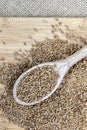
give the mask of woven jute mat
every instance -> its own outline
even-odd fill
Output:
[[[16,1],[10,0],[0,0],[0,17],[19,17],[23,16],[21,17],[34,16],[50,16],[55,17],[53,16],[66,17],[83,17],[87,16],[87,0],[14,0]]]

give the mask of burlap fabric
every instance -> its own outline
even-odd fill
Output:
[[[66,17],[83,17],[87,16],[87,0],[0,0],[0,14],[1,18],[3,16],[8,16],[12,17],[14,16],[18,17],[17,16],[21,17],[22,15],[22,17],[31,16],[50,16],[55,17],[53,16]]]

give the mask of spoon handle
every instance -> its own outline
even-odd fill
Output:
[[[75,64],[87,56],[87,46],[84,47],[80,50],[75,53],[67,58],[66,60],[68,63],[69,67],[73,66]]]

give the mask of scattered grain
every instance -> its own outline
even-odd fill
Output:
[[[37,28],[33,28],[34,31],[37,32],[38,32],[38,29]]]
[[[81,48],[85,44],[80,45],[79,42],[75,43],[68,43],[67,41],[63,41],[56,38],[57,39],[49,40],[49,39],[40,43],[35,44],[33,47],[30,51],[26,50],[25,51],[26,55],[24,57],[24,51],[23,54],[18,52],[16,56],[14,57],[16,57],[20,54],[20,60],[17,60],[17,64],[16,65],[12,63],[4,63],[4,61],[0,67],[0,83],[2,83],[6,85],[6,91],[2,97],[1,96],[0,104],[0,108],[7,118],[22,127],[23,127],[28,130],[32,129],[33,130],[83,130],[87,128],[86,125],[86,117],[87,113],[86,108],[87,80],[87,58],[85,58],[81,61],[72,67],[69,72],[65,77],[62,84],[60,85],[60,89],[59,89],[47,100],[41,103],[30,107],[22,106],[16,103],[13,98],[13,85],[14,83],[21,73],[35,65],[48,61],[55,61],[61,59],[63,59],[72,54]]]
[[[2,43],[5,45],[6,45],[6,42],[3,41]]]
[[[26,47],[27,45],[27,43],[25,42],[23,42]]]
[[[30,36],[27,37],[30,39],[34,38],[30,35]]]
[[[66,28],[69,32],[70,29],[68,25],[65,25]]]
[[[62,22],[60,20],[58,24],[61,25],[62,25]]]
[[[6,59],[4,57],[0,57],[0,60],[3,61]]]
[[[57,18],[55,18],[55,21],[59,21],[59,19]]]

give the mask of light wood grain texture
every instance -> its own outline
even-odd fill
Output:
[[[54,25],[60,22],[60,25],[62,22],[62,29],[66,31],[67,26],[68,24],[69,29],[71,29],[73,33],[75,33],[80,36],[87,37],[87,19],[85,18],[58,18],[60,19],[54,18],[0,18],[0,58],[3,57],[5,57],[6,60],[10,62],[14,62],[14,54],[13,56],[14,51],[18,50],[19,49],[23,49],[30,48],[33,43],[34,45],[35,41],[41,41],[45,39],[46,38],[51,38],[53,37],[52,30],[52,25]],[[22,130],[24,129],[20,128],[16,125],[10,122],[5,118],[3,116],[1,111],[0,113],[0,130]],[[3,91],[3,87],[5,86],[0,85],[0,91]],[[59,33],[58,31],[55,33]]]

